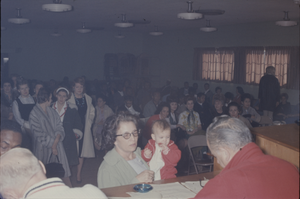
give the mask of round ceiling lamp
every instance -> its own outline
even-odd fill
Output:
[[[92,31],[92,30],[85,27],[85,23],[83,23],[82,28],[75,30],[79,33],[83,33],[84,35],[84,33],[88,33]]]
[[[190,1],[187,1],[188,5],[188,9],[187,12],[183,13],[179,13],[177,16],[178,18],[188,20],[195,20],[200,19],[204,16],[200,13],[195,13],[192,8],[192,3],[194,2]]]
[[[297,24],[297,22],[295,21],[290,21],[289,17],[288,16],[288,11],[284,11],[284,17],[282,21],[278,21],[277,20],[276,25],[281,26],[288,27],[292,26],[296,26]]]
[[[53,3],[51,4],[43,4],[42,7],[43,10],[51,12],[64,12],[71,11],[73,9],[71,5],[66,4],[62,4],[62,0],[53,0]]]
[[[113,24],[117,27],[124,28],[132,27],[133,25],[133,23],[128,22],[126,19],[126,14],[122,14],[122,21],[118,23]]]
[[[201,31],[206,32],[213,32],[217,30],[217,28],[213,27],[211,27],[210,22],[210,20],[206,20],[206,27],[204,27],[200,28]]]
[[[157,25],[155,28],[155,31],[150,32],[149,34],[153,36],[158,36],[163,35],[163,32],[158,31]]]
[[[21,9],[19,8],[15,9],[17,10],[17,17],[13,18],[9,18],[8,21],[8,22],[21,25],[21,24],[25,24],[30,22],[30,20],[26,18],[23,18],[21,15]]]

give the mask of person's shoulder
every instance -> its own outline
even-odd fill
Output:
[[[95,185],[87,184],[82,187],[74,188],[73,188],[70,190],[78,191],[78,194],[87,199],[92,199],[96,198],[103,199],[107,199],[107,197],[99,188],[94,186]],[[78,198],[80,197],[75,197]]]

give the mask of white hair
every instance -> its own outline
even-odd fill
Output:
[[[212,123],[207,129],[207,140],[210,146],[213,150],[217,150],[221,147],[225,146],[237,151],[244,146],[251,142],[252,142],[252,136],[249,129],[241,120],[224,115],[223,115],[219,117],[215,117]]]
[[[14,190],[19,189],[27,184],[30,179],[37,173],[40,171],[43,172],[42,168],[39,163],[38,159],[27,149],[21,148],[15,148],[10,150],[4,154],[0,158],[0,174],[1,178],[0,183],[0,191],[3,195],[7,189],[11,189],[9,190]]]

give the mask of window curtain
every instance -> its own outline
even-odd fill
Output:
[[[245,69],[246,75],[246,82],[252,84],[259,84],[259,82],[265,71],[263,65],[264,67],[264,48],[262,47],[248,47],[250,48],[245,48],[245,61],[246,65]]]
[[[266,47],[265,64],[266,68],[268,66],[274,66],[276,70],[276,72],[275,74],[278,79],[280,86],[286,86],[287,82],[287,71],[290,66],[290,62],[291,50],[293,50],[289,47]]]
[[[233,50],[223,49],[218,49],[208,48],[206,49],[199,49],[195,50],[194,61],[195,62],[194,67],[194,79],[201,80],[227,81],[232,81],[234,76],[234,52]]]

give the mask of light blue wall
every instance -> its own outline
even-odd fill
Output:
[[[143,54],[149,57],[149,64],[151,69],[151,73],[154,77],[152,81],[154,86],[162,86],[167,78],[171,79],[174,86],[182,86],[183,82],[187,80],[191,83],[197,82],[202,91],[204,82],[192,80],[192,72],[194,48],[201,47],[256,46],[295,46],[299,45],[299,26],[293,27],[279,27],[273,23],[246,24],[231,26],[219,27],[218,31],[210,33],[201,32],[198,28],[194,30],[174,31],[170,32],[164,31],[164,35],[158,37],[154,37],[146,33],[125,33],[126,37],[123,39],[117,39],[113,36],[117,33],[101,31],[97,31],[87,34],[80,34],[74,31],[62,31],[63,36],[59,37],[55,37],[51,36],[51,30],[21,30],[9,29],[1,32],[1,52],[10,52],[10,72],[21,74],[25,77],[41,79],[47,80],[52,79],[60,80],[67,75],[72,79],[77,76],[84,75],[90,79],[98,78],[103,80],[104,53],[131,53],[137,56]],[[290,96],[290,101],[294,104],[299,102],[299,90],[282,90],[282,92],[287,92]],[[258,86],[242,85],[245,91],[257,96]],[[221,84],[224,92],[229,91],[235,93],[236,84]],[[211,88],[213,89],[220,84],[211,82]],[[17,48],[21,48],[21,52],[14,52]]]
[[[21,48],[22,49],[20,53],[10,53],[10,73],[16,73],[21,74],[25,77],[30,78],[34,78],[48,80],[52,78],[60,81],[65,75],[72,79],[80,75],[84,75],[91,79],[97,78],[102,79],[104,78],[103,74],[104,56],[105,53],[131,53],[137,56],[142,53],[142,35],[138,34],[129,34],[125,39],[118,39],[114,37],[115,33],[97,31],[87,34],[81,34],[74,31],[62,31],[63,36],[57,37],[51,36],[52,31],[46,30],[38,30],[33,31],[29,30],[20,31],[10,30],[2,31],[1,42],[3,51],[12,51],[17,48]]]

